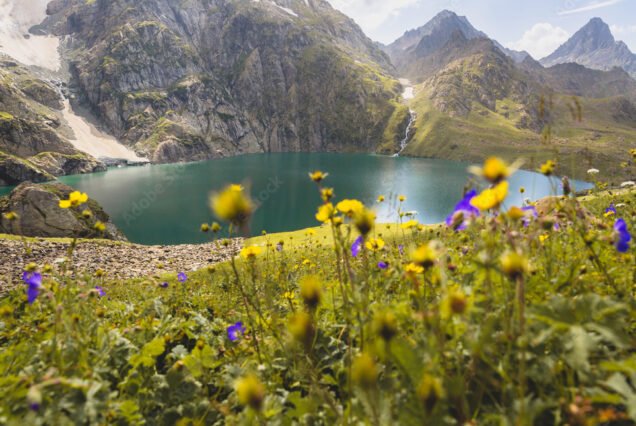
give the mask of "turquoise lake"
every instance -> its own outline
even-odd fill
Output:
[[[200,224],[214,220],[208,206],[209,194],[229,183],[243,183],[259,205],[252,220],[250,230],[253,236],[265,230],[270,233],[295,230],[318,225],[314,215],[321,201],[316,186],[308,177],[309,171],[320,170],[330,173],[325,185],[335,188],[337,200],[356,198],[371,206],[376,206],[379,222],[397,221],[395,200],[398,194],[407,195],[405,210],[418,211],[417,220],[429,224],[443,221],[461,197],[464,187],[472,177],[467,171],[468,164],[444,160],[381,156],[364,154],[298,153],[257,154],[193,163],[111,169],[102,173],[61,177],[60,181],[86,193],[100,203],[111,216],[114,222],[132,242],[144,244],[173,244],[206,242],[206,235],[199,231]],[[559,181],[531,172],[519,171],[510,179],[511,191],[506,206],[520,205],[524,198],[537,199],[554,193],[554,188],[559,188]],[[578,191],[592,187],[588,183],[574,181],[574,185]],[[379,194],[385,195],[387,202],[379,206],[375,201]],[[6,194],[11,188],[0,188],[0,195]],[[527,190],[523,195],[518,192],[522,186]]]

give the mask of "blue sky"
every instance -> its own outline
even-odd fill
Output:
[[[593,17],[600,17],[611,26],[615,37],[624,42],[636,53],[636,0],[329,0],[332,5],[341,10],[354,19],[372,39],[388,44],[409,29],[421,26],[441,10],[448,9],[467,17],[474,26],[506,46],[528,51],[538,59],[550,53],[564,41]]]

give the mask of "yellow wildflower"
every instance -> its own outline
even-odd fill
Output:
[[[476,175],[484,178],[494,184],[496,184],[502,181],[512,175],[516,169],[516,166],[509,166],[501,159],[497,157],[489,157],[484,163],[483,167],[471,167],[469,170]]]
[[[507,181],[503,181],[494,187],[486,189],[480,194],[471,200],[471,204],[475,207],[481,210],[487,210],[499,207],[508,195],[509,185]]]
[[[352,367],[352,372],[351,374],[353,382],[364,388],[368,388],[373,387],[376,383],[378,374],[378,370],[376,364],[371,356],[367,353],[363,353],[354,360]]]
[[[383,249],[385,245],[385,242],[380,238],[371,238],[365,243],[366,248],[372,251],[378,251]]]
[[[406,265],[405,269],[406,275],[410,278],[414,278],[415,276],[424,272],[424,268],[421,266],[415,263],[410,263]]]
[[[419,247],[413,252],[411,256],[411,260],[416,264],[424,268],[429,268],[434,265],[437,260],[439,253],[433,242],[428,243]]]
[[[508,276],[513,279],[520,277],[527,273],[529,269],[528,260],[522,255],[517,252],[511,251],[507,251],[502,255],[500,260],[501,262],[502,271]]]
[[[245,194],[242,186],[234,184],[227,187],[222,191],[211,196],[210,205],[213,211],[218,218],[237,224],[244,224],[253,212],[253,204],[250,198]]]
[[[3,215],[6,220],[11,221],[17,220],[19,216],[15,212],[11,211],[9,212],[3,214]]]
[[[539,238],[540,243],[542,244],[549,238],[549,234],[542,234],[544,235],[540,235]]]
[[[215,222],[213,222],[211,226],[211,228],[212,232],[216,233],[220,231],[221,229],[221,227],[219,223]]]
[[[240,403],[245,406],[249,406],[256,410],[260,410],[265,396],[265,387],[256,376],[250,374],[238,380],[235,384],[235,389]]]
[[[376,216],[374,212],[365,208],[361,208],[363,209],[354,212],[353,217],[354,224],[362,236],[366,235],[374,228]]]
[[[315,171],[311,173],[309,173],[309,178],[310,176],[311,180],[317,183],[318,183],[324,180],[328,175],[328,173],[324,173],[321,171]]]
[[[201,232],[206,233],[210,231],[210,226],[206,223],[205,223],[200,226],[200,228]]]
[[[385,201],[385,197],[384,195],[380,195],[380,197],[379,195],[376,201],[379,203],[383,203]]]
[[[245,259],[251,260],[252,259],[261,254],[262,250],[262,248],[257,246],[249,246],[244,248],[243,248],[240,253],[241,256]]]
[[[401,225],[401,228],[406,230],[417,227],[419,224],[417,220],[409,220]]]
[[[105,232],[106,228],[106,226],[103,222],[99,221],[97,221],[94,225],[94,229],[101,233]]]
[[[397,334],[398,330],[398,326],[397,319],[393,313],[389,311],[383,311],[378,313],[374,316],[373,323],[373,328],[376,334],[384,340],[389,341]]]
[[[320,222],[325,223],[332,221],[335,213],[335,209],[332,203],[327,203],[320,206],[316,215],[315,214],[316,219]]]
[[[334,191],[333,188],[323,188],[321,191],[321,197],[324,202],[328,202],[332,199],[334,195]]]
[[[304,344],[306,347],[310,347],[315,334],[315,330],[311,316],[305,312],[298,312],[291,316],[288,323],[288,330],[292,337],[297,341]]]
[[[508,210],[507,215],[512,220],[516,221],[524,217],[525,216],[525,212],[520,208],[516,206],[513,206]]]
[[[407,197],[403,195],[399,195],[398,198],[399,202],[405,202],[407,198]]]
[[[76,207],[85,203],[88,201],[88,197],[86,193],[82,193],[78,191],[74,191],[69,194],[69,198],[66,200],[59,200],[59,208],[67,209],[72,207]]]
[[[356,213],[360,212],[364,210],[364,206],[361,202],[357,200],[345,199],[336,205],[337,210],[350,217]]]
[[[427,411],[432,411],[438,401],[444,398],[445,394],[442,382],[440,379],[427,374],[425,374],[422,378],[416,392],[418,397],[425,407]]]
[[[313,310],[320,304],[322,297],[322,285],[319,277],[314,275],[313,275],[303,277],[300,281],[300,295],[304,302],[307,307]]]
[[[551,176],[554,172],[555,167],[556,169],[556,164],[553,160],[548,160],[540,167],[539,171],[546,176]]]

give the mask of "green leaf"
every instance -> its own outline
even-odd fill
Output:
[[[129,362],[132,366],[136,368],[141,365],[149,367],[153,366],[155,363],[155,358],[160,355],[165,351],[165,342],[162,336],[154,339],[143,347],[140,353],[134,355],[130,358]]]

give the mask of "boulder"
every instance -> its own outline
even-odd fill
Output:
[[[17,187],[7,196],[0,198],[0,213],[15,212],[19,218],[12,221],[7,220],[4,216],[0,217],[0,233],[19,235],[31,237],[56,237],[101,238],[122,241],[126,241],[126,237],[119,231],[99,204],[95,201],[90,199],[86,204],[76,208],[66,209],[59,208],[59,201],[67,198],[74,189],[66,185],[59,183],[36,184],[29,182],[24,182]],[[95,221],[102,221],[106,226],[105,232],[101,233],[94,229]],[[88,219],[81,217],[84,209],[89,209],[92,213],[92,217]]]

